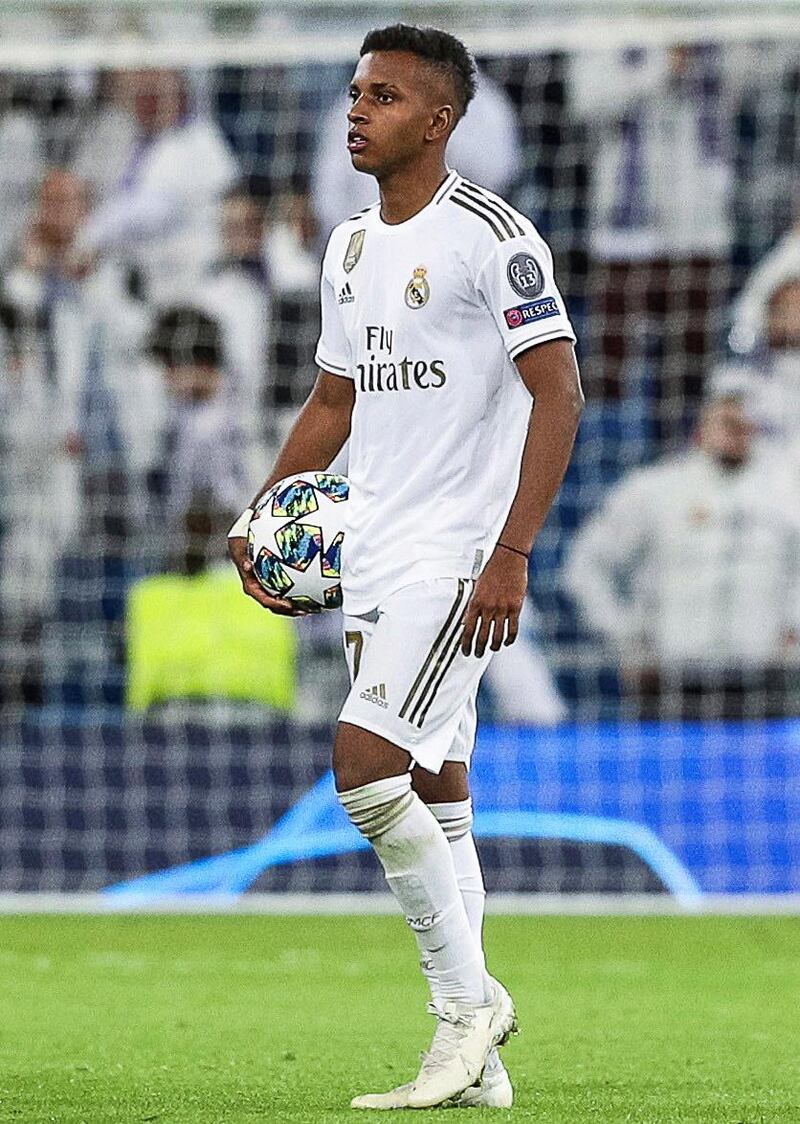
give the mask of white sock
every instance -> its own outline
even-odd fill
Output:
[[[438,996],[443,1000],[453,999],[472,1004],[486,1002],[485,974],[482,955],[475,943],[456,877],[451,848],[437,820],[412,789],[410,774],[404,774],[339,793],[339,800],[353,823],[372,844],[383,866],[389,886],[400,904],[407,922],[415,935],[422,961],[429,962],[436,975]]]
[[[462,801],[427,805],[442,828],[450,844],[458,887],[464,904],[474,941],[480,952],[485,970],[485,958],[483,950],[483,926],[485,899],[485,889],[478,855],[471,829],[472,823],[472,801],[468,798]],[[438,997],[436,974],[430,961],[422,961],[422,969],[428,980],[434,1003]]]
[[[480,862],[471,828],[473,819],[471,798],[457,802],[430,804],[429,808],[441,826],[450,844],[459,888],[468,918],[473,939],[480,950],[485,971],[485,955],[483,949],[483,927],[486,892]],[[438,981],[432,962],[422,959],[421,966],[429,985],[435,1006],[439,997]],[[484,1072],[491,1072],[503,1066],[497,1049],[493,1049],[488,1056]]]
[[[483,924],[486,893],[479,859],[472,832],[472,801],[469,797],[464,801],[428,805],[442,828],[450,844],[458,884],[466,910],[474,940],[483,955]]]
[[[471,830],[473,817],[471,798],[456,802],[430,804],[429,808],[437,820],[450,844],[458,886],[464,903],[474,940],[483,955],[483,922],[486,893],[479,858]]]

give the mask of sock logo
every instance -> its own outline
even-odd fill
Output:
[[[388,703],[386,700],[386,687],[384,683],[380,683],[361,692],[360,697],[377,705],[388,710]]]
[[[439,919],[441,914],[438,911],[431,914],[416,917],[406,916],[405,919],[410,928],[415,931],[425,931],[431,929]]]

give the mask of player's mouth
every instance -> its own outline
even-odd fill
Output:
[[[361,134],[357,132],[349,132],[348,137],[347,145],[349,153],[361,152],[366,147],[367,139]]]

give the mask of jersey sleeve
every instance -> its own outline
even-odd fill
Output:
[[[494,243],[489,255],[477,269],[475,280],[477,290],[493,316],[511,358],[515,359],[531,346],[563,337],[575,342],[576,338],[554,278],[552,256],[546,244],[532,229],[521,237]]]
[[[333,283],[328,272],[329,253],[326,253],[322,269],[320,288],[321,320],[321,332],[316,350],[315,360],[319,367],[336,375],[351,377],[349,347],[345,333]]]

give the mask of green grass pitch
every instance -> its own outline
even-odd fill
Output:
[[[0,918],[0,1122],[123,1122],[341,1122],[375,1117],[347,1109],[352,1094],[391,1086],[410,1076],[433,1028],[424,1011],[425,987],[416,970],[414,944],[399,918],[235,916],[16,916]],[[529,1120],[544,1124],[683,1124],[761,1124],[800,1121],[800,918],[628,917],[581,918],[489,917],[486,933],[491,965],[515,995],[523,1030],[503,1052],[518,1094],[512,1111],[468,1111],[467,1119]],[[442,1121],[442,1110],[393,1114],[391,1120]]]

